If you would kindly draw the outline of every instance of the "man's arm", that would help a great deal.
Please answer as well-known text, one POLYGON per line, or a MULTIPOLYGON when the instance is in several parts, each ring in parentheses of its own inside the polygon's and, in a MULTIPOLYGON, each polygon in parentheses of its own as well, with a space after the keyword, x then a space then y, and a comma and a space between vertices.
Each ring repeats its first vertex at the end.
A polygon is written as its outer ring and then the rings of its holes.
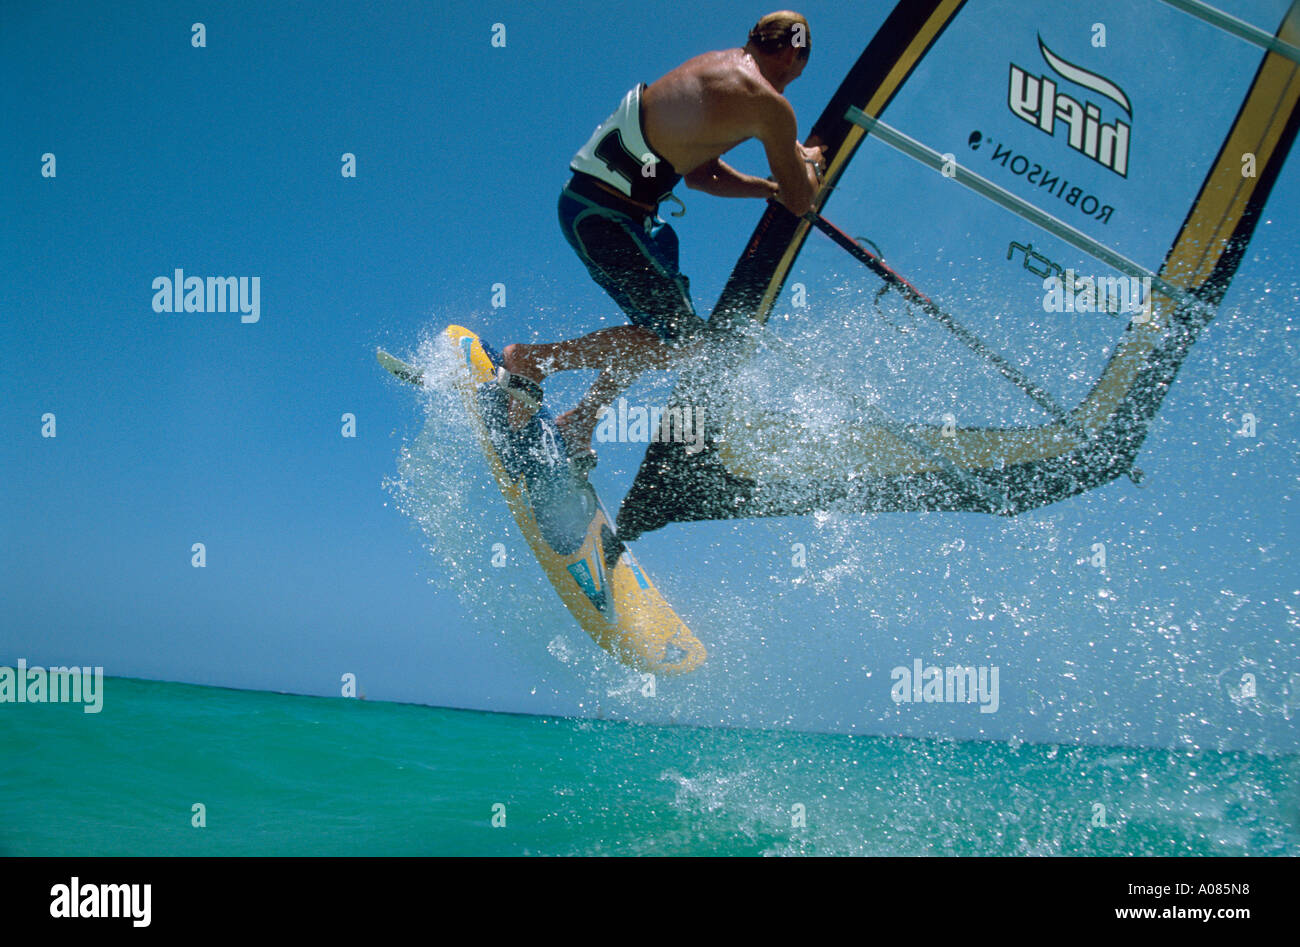
POLYGON ((806 149, 797 142, 797 125, 793 109, 783 97, 774 95, 763 99, 760 108, 758 136, 763 143, 771 169, 779 187, 777 198, 791 213, 801 216, 811 209, 818 184, 817 171, 811 158, 814 152, 820 158, 821 148, 806 149))
POLYGON ((755 198, 775 198, 778 193, 778 185, 772 181, 741 173, 716 158, 701 165, 685 175, 683 179, 688 187, 722 197, 755 198))

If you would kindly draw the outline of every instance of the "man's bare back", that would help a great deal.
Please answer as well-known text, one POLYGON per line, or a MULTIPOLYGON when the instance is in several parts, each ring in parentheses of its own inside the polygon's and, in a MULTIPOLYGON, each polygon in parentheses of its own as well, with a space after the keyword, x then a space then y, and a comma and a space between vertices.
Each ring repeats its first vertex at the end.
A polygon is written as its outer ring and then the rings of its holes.
POLYGON ((752 54, 741 48, 708 52, 689 60, 647 87, 642 95, 642 114, 647 142, 682 174, 690 187, 729 197, 778 196, 794 212, 803 214, 810 204, 816 181, 808 166, 821 160, 821 149, 804 147, 797 142, 794 111, 782 94, 785 86, 802 72, 804 60, 794 57, 784 70, 769 69, 766 77, 752 54), (766 181, 736 172, 715 159, 746 140, 757 137, 764 143, 779 193, 766 181))
POLYGON ((642 96, 643 118, 648 141, 684 175, 707 161, 717 157, 756 134, 758 127, 755 114, 763 97, 779 95, 758 71, 753 59, 738 48, 706 53, 691 59, 648 86, 642 96))

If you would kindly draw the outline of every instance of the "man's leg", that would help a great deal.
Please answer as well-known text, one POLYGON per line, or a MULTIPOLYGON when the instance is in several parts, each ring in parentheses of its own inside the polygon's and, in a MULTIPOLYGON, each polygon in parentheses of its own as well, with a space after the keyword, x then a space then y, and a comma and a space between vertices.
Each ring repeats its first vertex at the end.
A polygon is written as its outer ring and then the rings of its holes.
MULTIPOLYGON (((668 369, 683 351, 662 341, 693 331, 700 322, 691 306, 687 279, 678 272, 678 241, 671 227, 662 223, 653 228, 625 214, 610 211, 591 213, 595 205, 573 197, 567 189, 561 195, 558 209, 562 230, 597 284, 607 291, 635 324, 606 328, 574 340, 538 345, 517 344, 506 347, 502 354, 505 370, 539 382, 554 372, 575 369, 597 370, 601 374, 575 409, 557 418, 572 453, 589 447, 601 407, 612 403, 645 369, 668 369), (646 327, 647 322, 656 326, 659 331, 646 327)), ((527 423, 531 411, 517 399, 509 400, 509 424, 517 429, 527 423)))
MULTIPOLYGON (((576 369, 595 369, 601 373, 577 407, 558 419, 571 448, 579 449, 589 445, 602 406, 609 404, 645 370, 668 368, 681 351, 667 345, 652 330, 639 326, 627 325, 602 329, 578 339, 537 345, 517 344, 507 346, 503 352, 504 367, 509 371, 540 382, 555 372, 576 369)), ((521 402, 512 399, 510 403, 510 425, 517 429, 527 422, 531 412, 521 402)))

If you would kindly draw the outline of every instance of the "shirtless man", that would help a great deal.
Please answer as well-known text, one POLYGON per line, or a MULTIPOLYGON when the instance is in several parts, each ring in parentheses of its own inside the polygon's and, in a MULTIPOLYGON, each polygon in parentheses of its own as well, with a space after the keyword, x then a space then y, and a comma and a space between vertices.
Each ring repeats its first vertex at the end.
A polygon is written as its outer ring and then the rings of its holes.
POLYGON ((776 199, 797 216, 809 211, 825 161, 821 147, 807 148, 798 142, 795 113, 781 92, 804 70, 810 51, 808 22, 798 13, 783 11, 764 16, 752 30, 743 48, 711 52, 693 58, 649 86, 634 87, 569 164, 574 176, 562 191, 558 209, 563 232, 596 281, 624 310, 633 324, 600 330, 575 340, 536 345, 516 344, 505 347, 499 381, 511 397, 509 422, 516 430, 525 424, 542 401, 541 380, 556 371, 597 368, 601 374, 576 408, 557 418, 575 467, 586 472, 596 463, 590 444, 600 413, 645 370, 667 368, 688 349, 689 340, 706 324, 694 313, 686 277, 679 272, 677 234, 657 216, 658 204, 670 197, 675 182, 722 197, 776 199), (750 137, 762 141, 774 180, 744 174, 723 163, 718 157, 750 137))

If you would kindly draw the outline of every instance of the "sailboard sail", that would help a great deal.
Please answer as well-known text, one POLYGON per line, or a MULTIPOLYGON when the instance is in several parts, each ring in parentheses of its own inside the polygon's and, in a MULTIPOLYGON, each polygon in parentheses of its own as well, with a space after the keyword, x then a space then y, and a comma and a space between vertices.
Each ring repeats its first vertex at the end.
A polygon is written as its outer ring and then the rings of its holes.
POLYGON ((813 211, 801 218, 772 203, 762 216, 711 315, 704 356, 682 372, 665 416, 689 407, 706 420, 705 447, 664 440, 652 443, 618 516, 619 537, 626 541, 671 522, 839 511, 962 511, 1015 515, 1131 475, 1150 422, 1236 271, 1300 124, 1300 3, 1254 2, 1254 22, 1191 0, 1098 3, 1088 12, 1092 30, 1064 24, 1058 4, 902 0, 868 44, 813 127, 809 141, 826 145, 829 165, 813 211))

